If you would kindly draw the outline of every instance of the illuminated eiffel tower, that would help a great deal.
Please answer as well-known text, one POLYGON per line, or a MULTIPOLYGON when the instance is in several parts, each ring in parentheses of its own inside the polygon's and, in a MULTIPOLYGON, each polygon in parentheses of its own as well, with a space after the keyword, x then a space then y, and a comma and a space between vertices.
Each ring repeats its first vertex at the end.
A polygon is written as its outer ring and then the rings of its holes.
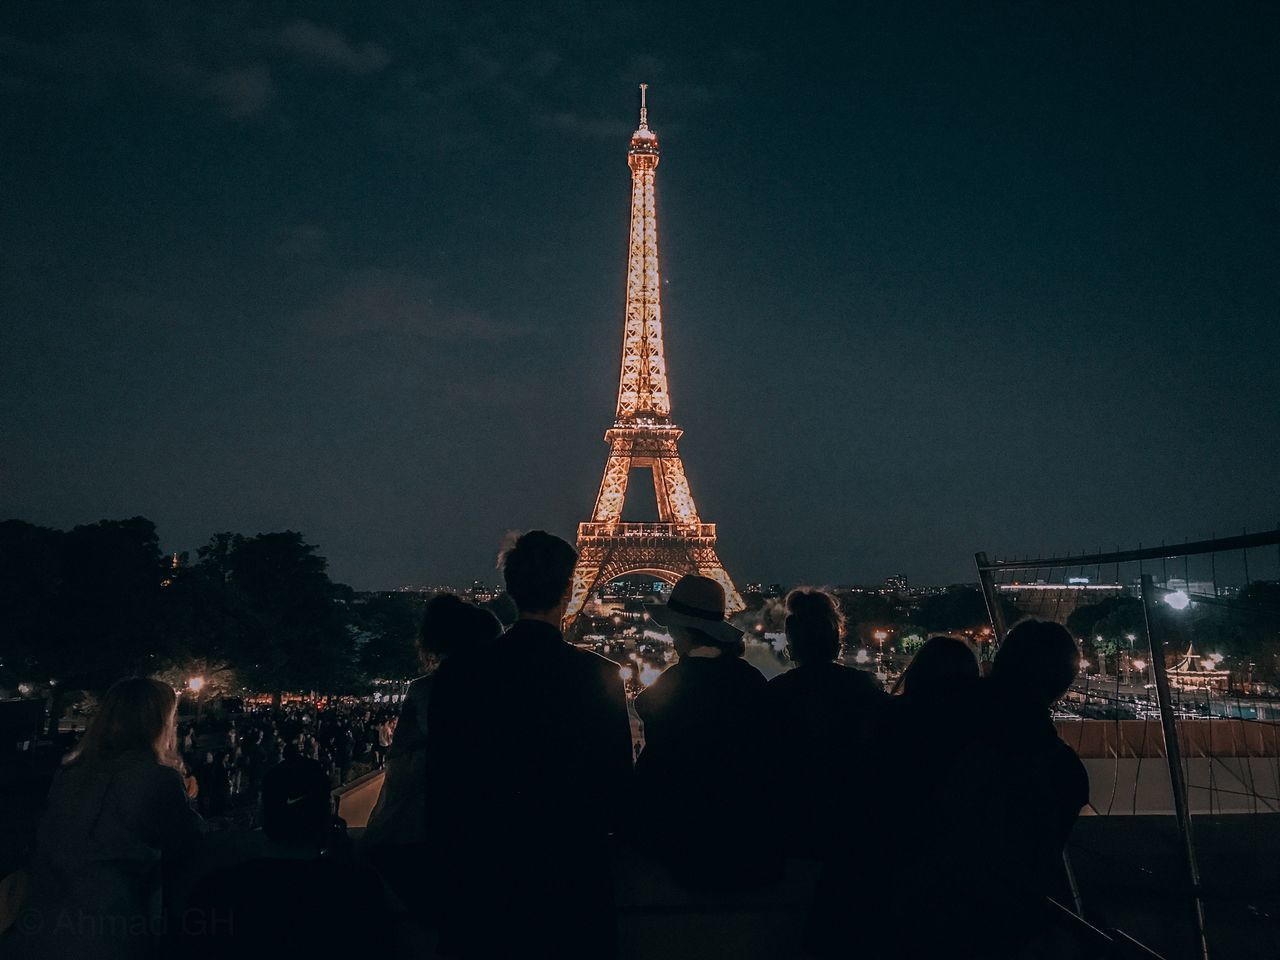
POLYGON ((714 579, 723 586, 730 611, 742 609, 742 601, 717 555, 715 525, 700 520, 676 444, 684 432, 672 423, 663 346, 654 175, 659 161, 658 139, 647 123, 646 84, 641 84, 640 124, 629 142, 628 163, 632 173, 631 217, 622 364, 615 422, 604 436, 611 449, 591 520, 580 524, 577 539, 579 558, 565 622, 571 622, 594 589, 627 574, 648 574, 671 583, 692 572, 714 579), (656 523, 621 522, 631 468, 649 468, 653 476, 659 519, 656 523))

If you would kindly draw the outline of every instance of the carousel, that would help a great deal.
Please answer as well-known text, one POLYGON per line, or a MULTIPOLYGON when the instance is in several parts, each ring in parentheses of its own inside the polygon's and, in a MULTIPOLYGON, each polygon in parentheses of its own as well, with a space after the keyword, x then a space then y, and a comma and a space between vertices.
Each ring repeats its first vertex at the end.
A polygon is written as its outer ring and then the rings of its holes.
POLYGON ((1193 643, 1182 658, 1167 671, 1170 685, 1184 689, 1205 689, 1226 692, 1229 687, 1230 671, 1218 668, 1223 658, 1220 653, 1203 656, 1196 654, 1193 643))

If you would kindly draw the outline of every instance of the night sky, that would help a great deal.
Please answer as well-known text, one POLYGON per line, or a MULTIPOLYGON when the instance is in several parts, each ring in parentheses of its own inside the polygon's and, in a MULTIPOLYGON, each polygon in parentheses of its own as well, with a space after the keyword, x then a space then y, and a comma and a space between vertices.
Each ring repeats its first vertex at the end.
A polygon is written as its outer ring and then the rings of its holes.
POLYGON ((0 15, 0 515, 59 527, 140 513, 157 522, 165 549, 194 551, 212 532, 298 529, 323 548, 335 577, 359 588, 493 579, 493 556, 506 529, 540 526, 570 537, 595 502, 617 392, 630 182, 625 156, 642 80, 663 152, 657 186, 668 369, 684 459, 702 517, 719 525, 721 557, 736 580, 850 583, 901 572, 919 583, 974 579, 971 554, 1075 551, 1268 527, 1280 520, 1280 138, 1280 7, 1273 4, 1015 4, 822 8, 715 4, 209 3, 166 0, 149 4, 7 3, 0 15))

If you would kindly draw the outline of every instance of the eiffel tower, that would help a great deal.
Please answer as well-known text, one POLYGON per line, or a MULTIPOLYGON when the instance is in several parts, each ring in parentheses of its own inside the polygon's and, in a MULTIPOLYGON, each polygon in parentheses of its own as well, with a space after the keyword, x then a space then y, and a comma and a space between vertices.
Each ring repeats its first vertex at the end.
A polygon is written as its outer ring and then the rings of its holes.
POLYGON ((717 555, 715 524, 701 522, 677 447, 683 431, 672 423, 663 346, 654 175, 659 161, 658 139, 647 123, 646 84, 641 84, 640 122, 629 143, 628 162, 632 174, 631 215, 622 364, 615 421, 604 437, 611 447, 592 517, 579 525, 577 543, 579 557, 565 623, 572 622, 594 589, 627 574, 647 574, 671 583, 692 572, 712 578, 723 586, 730 611, 742 609, 742 601, 717 555), (621 521, 631 469, 647 468, 652 472, 659 518, 657 523, 634 523, 621 521))

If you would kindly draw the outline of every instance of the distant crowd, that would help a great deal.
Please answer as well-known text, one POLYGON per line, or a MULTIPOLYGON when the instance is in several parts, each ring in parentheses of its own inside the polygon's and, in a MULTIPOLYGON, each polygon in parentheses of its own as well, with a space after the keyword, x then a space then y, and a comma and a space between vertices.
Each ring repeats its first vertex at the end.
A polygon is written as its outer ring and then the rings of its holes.
POLYGON ((426 674, 411 684, 398 716, 255 712, 239 722, 215 751, 202 744, 209 731, 176 728, 174 690, 155 680, 132 677, 113 686, 53 784, 29 869, 0 883, 0 922, 11 921, 0 945, 6 957, 248 956, 393 948, 404 956, 610 958, 620 953, 613 867, 619 848, 644 843, 674 889, 715 896, 774 889, 794 860, 817 864, 805 928, 794 951, 817 957, 1009 957, 1023 955, 1043 932, 1046 896, 1061 895, 1063 847, 1089 793, 1085 767, 1057 735, 1049 711, 1074 679, 1080 653, 1067 629, 1030 619, 1009 630, 985 678, 970 646, 954 637, 930 637, 889 694, 868 674, 839 664, 843 628, 837 604, 822 590, 795 590, 786 598, 786 649, 794 668, 768 681, 744 659, 743 633, 726 619, 724 590, 713 579, 687 575, 648 613, 671 637, 679 659, 634 700, 644 739, 637 759, 618 665, 566 642, 561 631, 577 556, 571 544, 534 530, 506 548, 500 562, 518 617, 506 630, 492 612, 446 594, 429 601, 419 635, 426 674), (354 843, 330 808, 330 788, 356 763, 386 764, 382 791, 364 834, 354 843), (210 832, 203 813, 216 816, 212 800, 238 792, 259 803, 260 830, 210 832))
POLYGON ((398 715, 393 709, 370 709, 366 706, 333 706, 323 709, 305 705, 279 709, 257 708, 227 719, 210 717, 179 724, 177 735, 179 753, 197 809, 204 817, 222 817, 237 809, 257 808, 266 772, 289 756, 316 760, 335 787, 383 766, 394 735, 398 715))

